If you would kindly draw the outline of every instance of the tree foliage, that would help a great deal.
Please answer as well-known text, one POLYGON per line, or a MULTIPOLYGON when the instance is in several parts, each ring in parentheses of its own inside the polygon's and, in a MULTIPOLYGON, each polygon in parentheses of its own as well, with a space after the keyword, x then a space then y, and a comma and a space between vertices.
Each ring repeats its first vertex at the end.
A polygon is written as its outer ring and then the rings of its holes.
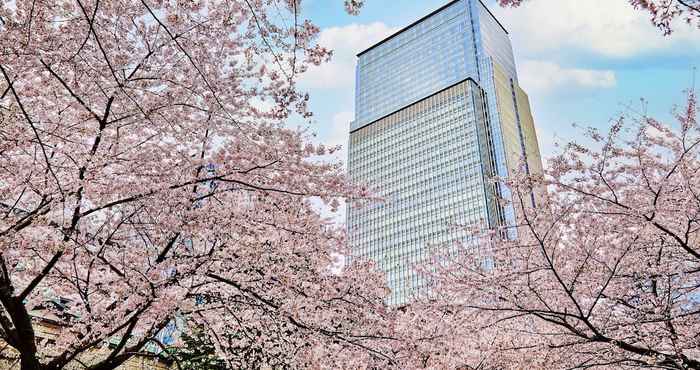
MULTIPOLYGON (((340 164, 320 163, 312 159, 336 150, 309 143, 305 132, 284 127, 284 119, 295 113, 308 118, 307 95, 296 90, 295 79, 310 66, 326 61, 331 53, 314 42, 319 29, 298 15, 299 0, 203 0, 197 1, 127 0, 37 0, 0 2, 0 338, 20 353, 22 369, 61 369, 93 353, 92 369, 112 370, 157 341, 158 333, 177 315, 185 315, 210 336, 217 351, 232 367, 240 367, 239 353, 262 353, 267 366, 284 367, 336 366, 389 361, 378 334, 383 324, 383 280, 359 262, 338 273, 329 268, 347 251, 344 233, 322 218, 310 204, 314 197, 337 209, 341 198, 363 196, 363 191, 346 184, 340 164), (66 312, 45 312, 56 317, 56 337, 38 339, 31 312, 56 297, 66 302, 66 312), (236 338, 221 334, 240 333, 236 338)), ((359 1, 347 2, 348 11, 355 11, 359 1)))
MULTIPOLYGON (((458 258, 436 258, 432 265, 435 299, 415 306, 421 316, 431 315, 430 334, 441 340, 433 347, 424 347, 424 356, 437 362, 466 363, 475 368, 536 368, 559 369, 584 368, 620 369, 625 368, 700 369, 700 220, 700 129, 696 99, 691 92, 686 107, 676 113, 677 123, 669 126, 645 115, 622 117, 605 134, 590 128, 585 141, 567 145, 562 154, 552 159, 545 179, 516 176, 509 180, 520 214, 517 240, 503 240, 495 234, 482 235, 478 253, 466 247, 458 258), (550 189, 547 202, 537 208, 527 207, 530 191, 543 183, 550 189)), ((418 331, 413 337, 427 336, 425 332, 418 331)))

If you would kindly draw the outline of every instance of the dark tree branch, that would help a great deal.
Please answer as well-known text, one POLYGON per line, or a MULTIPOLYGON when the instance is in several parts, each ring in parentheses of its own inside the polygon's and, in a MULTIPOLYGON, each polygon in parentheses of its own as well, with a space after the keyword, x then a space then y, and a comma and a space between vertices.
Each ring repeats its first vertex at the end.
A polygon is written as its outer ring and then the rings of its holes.
POLYGON ((57 79, 70 95, 82 106, 99 122, 102 118, 94 112, 70 87, 65 80, 61 77, 46 63, 41 59, 39 60, 45 68, 49 71, 52 76, 57 79))
MULTIPOLYGON (((118 87, 122 87, 122 83, 120 82, 105 50, 94 27, 94 19, 91 20, 87 11, 80 0, 76 0, 85 18, 88 22, 90 29, 94 37, 100 51, 118 87)), ((95 7, 95 11, 96 13, 98 4, 97 3, 95 7)))
POLYGON ((39 145, 49 172, 51 173, 54 179, 61 194, 63 194, 63 191, 60 182, 57 177, 50 162, 48 154, 47 154, 45 145, 41 139, 36 127, 33 122, 21 101, 21 100, 15 89, 14 90, 13 82, 2 65, 0 65, 0 71, 3 75, 9 86, 9 88, 13 95, 22 113, 26 120, 29 124, 39 145))
POLYGON ((685 6, 693 11, 698 12, 700 13, 700 6, 695 6, 688 3, 687 0, 677 0, 679 3, 685 6))
POLYGON ((21 294, 17 296, 17 300, 21 302, 28 296, 49 273, 57 263, 65 252, 62 250, 56 253, 55 253, 51 260, 45 265, 40 274, 35 277, 21 293, 21 294))

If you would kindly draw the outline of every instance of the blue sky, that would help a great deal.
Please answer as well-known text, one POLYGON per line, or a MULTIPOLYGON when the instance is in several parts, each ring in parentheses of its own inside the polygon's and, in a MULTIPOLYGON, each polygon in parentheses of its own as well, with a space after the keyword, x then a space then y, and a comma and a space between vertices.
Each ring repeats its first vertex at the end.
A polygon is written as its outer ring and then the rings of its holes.
MULTIPOLYGON (((646 112, 669 121, 672 105, 683 103, 683 91, 692 85, 693 67, 700 67, 700 30, 680 23, 671 37, 664 37, 651 25, 646 14, 633 9, 626 0, 532 0, 521 8, 503 9, 488 1, 489 6, 511 34, 521 86, 529 93, 543 155, 547 157, 556 152, 554 141, 564 142, 580 137, 580 131, 571 127, 573 123, 605 129, 611 120, 630 107, 638 110, 642 108, 639 98, 647 99, 646 112)), ((320 43, 335 50, 335 56, 329 64, 311 70, 301 81, 301 86, 311 93, 311 108, 315 114, 313 128, 320 142, 346 145, 348 122, 353 119, 354 73, 355 54, 360 51, 444 4, 448 0, 367 0, 360 16, 350 16, 344 12, 341 0, 305 0, 302 14, 321 27, 320 43)), ((700 70, 697 79, 700 86, 700 70)))

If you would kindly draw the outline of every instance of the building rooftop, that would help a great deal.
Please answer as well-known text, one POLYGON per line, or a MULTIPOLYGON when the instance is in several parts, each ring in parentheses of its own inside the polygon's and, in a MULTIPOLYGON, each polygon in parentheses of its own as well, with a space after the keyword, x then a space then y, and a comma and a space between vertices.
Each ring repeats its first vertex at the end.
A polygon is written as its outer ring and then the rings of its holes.
MULTIPOLYGON (((359 57, 373 49, 385 43, 398 35, 436 14, 454 4, 463 0, 453 0, 448 3, 444 5, 425 16, 413 22, 407 26, 394 33, 364 50, 357 54, 357 57, 359 57)), ((509 33, 504 26, 500 22, 490 10, 482 0, 478 0, 484 7, 492 17, 504 31, 507 35, 509 33)))

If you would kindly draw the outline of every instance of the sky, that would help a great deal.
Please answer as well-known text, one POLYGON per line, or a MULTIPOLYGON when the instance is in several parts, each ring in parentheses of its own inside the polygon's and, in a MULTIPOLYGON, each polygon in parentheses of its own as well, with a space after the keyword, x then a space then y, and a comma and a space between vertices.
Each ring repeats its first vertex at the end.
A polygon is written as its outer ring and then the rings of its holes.
MULTIPOLYGON (((501 8, 492 0, 486 2, 510 34, 516 60, 520 85, 529 95, 544 161, 559 150, 554 144, 580 139, 582 130, 572 126, 592 126, 605 130, 612 119, 627 111, 643 111, 660 119, 672 121, 672 106, 684 103, 684 91, 693 86, 693 69, 700 66, 700 30, 684 24, 678 24, 673 34, 667 38, 652 26, 646 13, 633 9, 626 0, 532 0, 517 8, 501 8)), ((314 115, 312 129, 321 143, 346 146, 349 122, 354 118, 354 70, 356 54, 448 2, 448 0, 367 0, 359 16, 345 14, 341 0, 304 0, 302 14, 321 28, 319 43, 335 51, 331 62, 309 71, 300 81, 300 87, 309 91, 314 115)), ((345 161, 346 150, 336 156, 345 161)), ((696 85, 700 85, 699 72, 696 85)))

